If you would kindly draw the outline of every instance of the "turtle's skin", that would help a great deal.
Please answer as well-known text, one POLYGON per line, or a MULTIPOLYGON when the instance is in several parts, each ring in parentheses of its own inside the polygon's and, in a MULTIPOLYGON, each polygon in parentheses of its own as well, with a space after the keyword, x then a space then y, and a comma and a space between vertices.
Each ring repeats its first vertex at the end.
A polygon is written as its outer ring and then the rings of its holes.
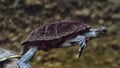
POLYGON ((23 55, 18 62, 18 64, 20 67, 21 68, 27 68, 24 65, 31 60, 31 59, 37 50, 42 50, 47 51, 51 49, 56 48, 66 47, 73 46, 73 44, 77 44, 81 46, 79 49, 79 52, 78 57, 80 56, 83 50, 86 46, 86 41, 90 39, 98 37, 105 34, 107 30, 106 31, 106 27, 103 26, 96 29, 91 29, 89 25, 82 23, 84 22, 73 20, 63 20, 61 21, 55 22, 48 24, 43 25, 41 26, 37 29, 30 33, 30 34, 25 41, 22 42, 22 44, 24 47, 23 55))
POLYGON ((6 50, 7 49, 0 48, 0 68, 18 68, 17 61, 19 60, 17 58, 21 56, 16 53, 15 52, 6 50))

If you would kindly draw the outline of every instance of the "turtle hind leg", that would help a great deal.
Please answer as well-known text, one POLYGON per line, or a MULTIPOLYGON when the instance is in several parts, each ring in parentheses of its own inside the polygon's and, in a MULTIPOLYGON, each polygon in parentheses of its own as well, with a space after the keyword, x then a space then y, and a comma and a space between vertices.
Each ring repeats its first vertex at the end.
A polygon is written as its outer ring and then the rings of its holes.
POLYGON ((38 47, 30 47, 30 49, 19 59, 17 63, 20 68, 31 68, 29 64, 28 66, 30 60, 31 60, 38 49, 38 47))

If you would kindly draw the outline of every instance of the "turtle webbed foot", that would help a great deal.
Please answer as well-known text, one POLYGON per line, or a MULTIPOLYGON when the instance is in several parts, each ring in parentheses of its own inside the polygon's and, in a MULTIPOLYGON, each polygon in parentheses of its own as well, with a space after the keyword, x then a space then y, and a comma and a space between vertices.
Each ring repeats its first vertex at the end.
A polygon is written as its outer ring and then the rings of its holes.
POLYGON ((81 46, 78 51, 77 58, 79 58, 81 56, 82 52, 84 49, 84 47, 85 49, 87 45, 86 44, 86 37, 81 35, 79 35, 78 37, 77 35, 78 41, 78 45, 81 46))

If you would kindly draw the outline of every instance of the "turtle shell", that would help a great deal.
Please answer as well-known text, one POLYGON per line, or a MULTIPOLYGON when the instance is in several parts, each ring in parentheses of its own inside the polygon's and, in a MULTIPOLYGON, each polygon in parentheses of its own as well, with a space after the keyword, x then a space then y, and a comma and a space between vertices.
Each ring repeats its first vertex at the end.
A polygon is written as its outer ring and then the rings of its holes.
POLYGON ((18 53, 14 53, 16 52, 5 50, 7 49, 0 48, 0 62, 13 58, 21 57, 20 56, 16 54, 18 53))
POLYGON ((41 46, 42 45, 41 43, 45 44, 49 42, 50 42, 49 45, 51 44, 58 43, 59 43, 59 44, 64 42, 64 41, 72 38, 78 35, 79 34, 80 34, 84 33, 88 31, 90 27, 84 23, 80 22, 81 21, 69 20, 61 20, 63 21, 59 21, 43 25, 38 28, 32 32, 30 34, 26 40, 22 42, 22 45, 27 45, 27 46, 31 45, 35 45, 34 44, 37 46, 41 46), (35 44, 36 42, 39 44, 35 44))

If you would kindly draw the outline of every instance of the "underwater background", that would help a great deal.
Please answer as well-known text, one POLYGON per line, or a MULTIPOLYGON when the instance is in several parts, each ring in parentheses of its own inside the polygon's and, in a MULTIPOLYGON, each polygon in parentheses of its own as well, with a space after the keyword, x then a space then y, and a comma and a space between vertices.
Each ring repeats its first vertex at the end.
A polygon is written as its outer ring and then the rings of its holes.
POLYGON ((91 28, 95 28, 103 25, 107 27, 108 28, 108 32, 105 36, 98 38, 89 41, 87 46, 79 60, 75 58, 79 47, 77 46, 65 48, 54 49, 48 52, 40 51, 37 52, 37 53, 31 62, 33 68, 119 68, 120 66, 120 0, 20 0, 20 3, 19 0, 0 0, 0 47, 20 53, 23 47, 20 43, 25 40, 28 35, 31 31, 44 24, 49 23, 56 21, 69 19, 74 20, 78 20, 82 21, 91 26, 91 28))

